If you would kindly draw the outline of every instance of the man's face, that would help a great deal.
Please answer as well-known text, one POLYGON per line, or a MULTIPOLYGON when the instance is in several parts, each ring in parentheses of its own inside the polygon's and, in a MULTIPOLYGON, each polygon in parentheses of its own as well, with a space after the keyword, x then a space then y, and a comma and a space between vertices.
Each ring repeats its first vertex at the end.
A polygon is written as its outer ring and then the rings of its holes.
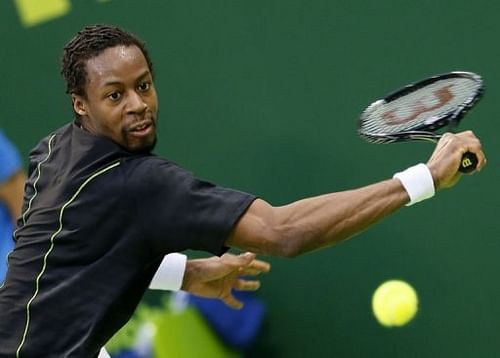
POLYGON ((152 150, 156 142, 157 96, 149 66, 141 50, 136 45, 124 46, 120 45, 105 50, 99 55, 86 61, 87 81, 85 89, 86 96, 72 95, 74 109, 82 118, 82 126, 93 134, 106 136, 127 150, 133 152, 146 152, 152 150))

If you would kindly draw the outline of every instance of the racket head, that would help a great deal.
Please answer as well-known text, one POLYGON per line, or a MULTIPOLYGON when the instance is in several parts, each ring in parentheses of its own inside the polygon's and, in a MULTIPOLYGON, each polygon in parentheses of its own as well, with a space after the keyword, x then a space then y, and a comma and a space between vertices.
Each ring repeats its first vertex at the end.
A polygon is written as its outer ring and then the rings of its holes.
POLYGON ((421 140, 434 141, 440 136, 435 132, 446 126, 455 127, 467 112, 477 103, 484 93, 484 85, 480 76, 471 72, 455 71, 430 77, 404 87, 374 102, 363 111, 358 122, 358 134, 367 141, 375 143, 389 143, 410 140, 421 140))

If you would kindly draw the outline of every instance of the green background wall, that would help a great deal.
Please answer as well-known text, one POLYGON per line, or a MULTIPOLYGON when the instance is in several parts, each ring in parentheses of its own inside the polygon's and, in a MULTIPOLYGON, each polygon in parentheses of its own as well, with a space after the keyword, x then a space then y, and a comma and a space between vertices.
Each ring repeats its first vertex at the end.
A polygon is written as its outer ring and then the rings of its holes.
POLYGON ((266 331, 254 350, 259 357, 487 357, 500 356, 500 319, 498 189, 499 178, 498 108, 500 85, 500 22, 498 18, 500 7, 497 1, 448 1, 230 0, 179 0, 43 1, 72 4, 65 15, 27 27, 22 25, 14 1, 0 1, 0 126, 18 145, 24 157, 42 136, 71 119, 71 109, 57 68, 62 45, 85 24, 105 22, 121 25, 146 40, 154 60, 160 97, 160 142, 157 152, 176 161, 202 177, 221 184, 260 195, 277 206, 311 195, 357 187, 390 177, 394 172, 428 158, 433 146, 421 143, 380 146, 364 143, 355 135, 356 119, 366 105, 400 85, 433 74, 454 70, 471 70, 483 75, 487 89, 483 102, 464 120, 463 127, 471 128, 481 137, 490 163, 480 175, 464 178, 453 190, 442 192, 434 199, 404 210, 340 246, 294 259, 270 258, 274 272, 264 278, 260 295, 268 305, 266 331), (370 304, 372 292, 383 280, 399 277, 412 283, 420 295, 420 313, 410 325, 401 329, 383 329, 372 316, 370 304))

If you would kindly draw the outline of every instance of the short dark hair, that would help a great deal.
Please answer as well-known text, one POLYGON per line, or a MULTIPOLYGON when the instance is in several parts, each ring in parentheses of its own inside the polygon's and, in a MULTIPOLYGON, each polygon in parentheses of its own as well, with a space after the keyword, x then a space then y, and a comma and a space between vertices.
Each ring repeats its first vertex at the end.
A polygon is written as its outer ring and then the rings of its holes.
POLYGON ((75 94, 85 96, 85 85, 87 80, 86 61, 101 54, 106 49, 121 45, 128 46, 135 45, 141 50, 148 64, 151 73, 153 73, 152 63, 146 48, 144 42, 134 35, 126 31, 115 26, 103 24, 95 24, 97 25, 88 26, 79 31, 64 47, 61 65, 61 72, 66 82, 66 92, 69 94, 75 94))

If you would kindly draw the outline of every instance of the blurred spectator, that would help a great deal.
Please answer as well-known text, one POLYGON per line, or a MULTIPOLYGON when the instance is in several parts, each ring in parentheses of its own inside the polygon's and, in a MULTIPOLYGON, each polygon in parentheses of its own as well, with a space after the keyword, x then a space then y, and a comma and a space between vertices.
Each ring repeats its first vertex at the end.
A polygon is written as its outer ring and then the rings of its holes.
POLYGON ((0 129, 0 283, 3 283, 7 267, 7 257, 14 245, 12 234, 14 227, 15 220, 21 215, 21 210, 24 187, 24 184, 26 179, 19 153, 13 144, 9 141, 0 129))

